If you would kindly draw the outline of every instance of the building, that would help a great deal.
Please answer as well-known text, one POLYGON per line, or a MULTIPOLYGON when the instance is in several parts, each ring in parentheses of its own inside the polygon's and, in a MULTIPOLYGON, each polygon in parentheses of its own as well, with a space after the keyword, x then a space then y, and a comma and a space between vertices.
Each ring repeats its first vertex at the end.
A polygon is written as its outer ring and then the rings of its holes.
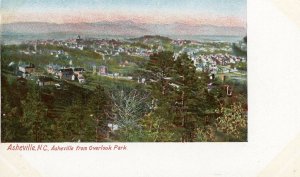
POLYGON ((35 72, 35 65, 31 63, 28 65, 29 64, 21 65, 18 67, 18 70, 24 73, 29 73, 30 74, 34 72, 35 72))
POLYGON ((30 74, 27 72, 24 73, 24 72, 18 70, 16 73, 17 76, 21 78, 26 78, 26 79, 30 77, 30 74))
POLYGON ((99 70, 98 75, 107 75, 108 74, 108 70, 107 66, 99 66, 99 70))
POLYGON ((29 63, 31 64, 27 65, 29 64, 19 65, 18 68, 16 72, 16 75, 23 78, 27 78, 26 79, 30 77, 32 75, 30 74, 35 72, 35 68, 34 64, 29 63))
POLYGON ((81 74, 85 71, 84 68, 80 67, 76 67, 78 68, 74 68, 73 71, 76 76, 83 75, 81 74))
POLYGON ((60 79, 71 80, 75 80, 75 76, 72 68, 63 68, 65 69, 60 69, 58 73, 58 75, 60 79))
POLYGON ((79 76, 78 77, 78 82, 81 83, 85 83, 85 78, 81 75, 79 76))
POLYGON ((60 70, 62 67, 59 65, 50 64, 46 66, 46 69, 48 73, 56 75, 60 70))
POLYGON ((39 77, 38 78, 36 82, 37 85, 41 86, 54 85, 55 83, 55 82, 51 77, 41 76, 39 77))
POLYGON ((80 36, 79 34, 76 39, 76 41, 77 45, 82 44, 83 40, 80 36))

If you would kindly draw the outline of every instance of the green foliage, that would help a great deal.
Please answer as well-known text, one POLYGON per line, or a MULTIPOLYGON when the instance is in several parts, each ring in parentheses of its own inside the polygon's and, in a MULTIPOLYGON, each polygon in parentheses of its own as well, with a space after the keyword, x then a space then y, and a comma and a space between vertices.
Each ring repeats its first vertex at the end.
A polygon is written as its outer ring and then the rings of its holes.
POLYGON ((95 123, 93 119, 87 114, 87 110, 85 105, 79 100, 77 100, 70 106, 69 106, 63 114, 61 119, 59 122, 59 128, 62 132, 63 140, 66 141, 70 142, 85 141, 83 142, 90 141, 95 141, 96 136, 95 133, 95 123))
POLYGON ((171 90, 172 85, 171 87, 168 83, 169 78, 171 77, 174 71, 173 65, 174 65, 173 53, 171 52, 161 52, 151 55, 150 57, 150 61, 149 61, 147 66, 146 67, 146 71, 145 75, 148 79, 152 80, 151 85, 151 92, 157 92, 152 94, 156 95, 160 98, 167 95, 168 91, 171 90))
POLYGON ((2 76, 2 86, 1 84, 2 92, 2 102, 1 106, 2 110, 2 122, 1 126, 2 130, 2 142, 35 142, 48 141, 52 140, 50 134, 52 133, 50 128, 52 124, 50 120, 46 118, 46 106, 42 102, 40 98, 40 94, 38 89, 32 83, 21 80, 14 81, 10 85, 7 81, 5 76, 2 76))
POLYGON ((139 42, 135 42, 130 45, 133 47, 138 47, 146 49, 150 49, 152 48, 147 45, 143 43, 138 41, 139 42))
POLYGON ((100 85, 98 85, 91 96, 88 103, 88 110, 90 118, 94 121, 94 127, 96 130, 96 141, 103 141, 107 133, 107 125, 109 120, 108 113, 111 106, 110 99, 108 96, 108 93, 106 93, 104 88, 100 85))
POLYGON ((26 98, 26 100, 22 101, 23 112, 23 116, 21 120, 22 123, 27 130, 26 137, 31 141, 39 142, 47 140, 46 136, 48 127, 48 122, 46 118, 46 108, 41 101, 40 98, 39 92, 35 86, 31 86, 31 87, 26 98))
POLYGON ((235 103, 228 108, 222 107, 216 111, 216 112, 221 115, 217 118, 216 126, 218 131, 219 131, 225 134, 225 138, 229 141, 241 141, 246 139, 247 137, 247 130, 246 132, 247 126, 247 116, 244 109, 243 109, 241 104, 239 103, 235 103))
POLYGON ((142 140, 148 142, 173 142, 180 141, 181 134, 180 133, 177 128, 173 123, 174 117, 175 119, 175 114, 176 113, 172 112, 172 108, 171 105, 166 102, 159 104, 151 113, 145 116, 141 123, 144 131, 144 135, 142 140))
POLYGON ((205 142, 216 141, 215 128, 212 126, 207 126, 205 127, 197 128, 196 132, 196 136, 195 141, 205 142))
POLYGON ((188 58, 187 53, 180 55, 174 62, 173 53, 169 52, 161 52, 149 57, 151 58, 147 67, 148 75, 154 81, 150 84, 150 88, 155 106, 152 116, 154 116, 148 121, 152 122, 150 132, 156 132, 154 140, 161 138, 160 133, 166 133, 173 136, 167 136, 169 141, 193 141, 197 127, 203 124, 202 116, 205 114, 205 111, 209 110, 208 106, 214 105, 214 99, 210 100, 213 96, 208 94, 206 90, 207 76, 204 74, 198 74, 192 61, 188 58), (156 130, 154 125, 157 125, 156 130))
POLYGON ((178 89, 175 91, 176 95, 176 110, 178 113, 177 117, 176 124, 181 126, 183 130, 181 141, 193 141, 194 133, 198 125, 197 125, 201 120, 201 116, 203 113, 204 108, 201 108, 201 103, 205 102, 206 97, 204 89, 206 88, 205 83, 198 77, 200 77, 196 72, 195 66, 194 66, 192 61, 188 57, 186 53, 182 54, 184 55, 179 56, 175 62, 175 67, 174 83, 178 85, 178 89))
POLYGON ((238 70, 247 71, 247 63, 245 62, 240 62, 236 64, 236 67, 238 70))
MULTIPOLYGON (((60 58, 45 54, 26 55, 18 51, 23 50, 28 50, 29 45, 20 45, 16 46, 5 46, 1 49, 2 55, 1 64, 2 74, 1 79, 2 141, 7 142, 33 142, 60 141, 74 142, 81 141, 85 142, 104 141, 149 142, 166 142, 217 141, 245 141, 247 137, 247 117, 245 111, 247 107, 247 85, 230 80, 225 83, 216 82, 216 87, 208 93, 207 84, 211 82, 206 72, 197 72, 193 63, 186 53, 181 54, 177 59, 173 58, 174 53, 169 51, 155 53, 147 59, 122 53, 107 60, 102 60, 101 56, 89 49, 81 51, 53 45, 37 47, 42 50, 63 50, 69 53, 75 65, 82 65, 88 68, 89 61, 108 66, 110 72, 118 72, 124 75, 129 75, 135 78, 146 78, 146 84, 139 84, 132 80, 124 80, 95 75, 91 75, 91 71, 85 72, 86 84, 82 85, 74 82, 59 81, 62 89, 58 90, 54 86, 38 87, 34 82, 15 77, 13 72, 15 68, 9 68, 8 64, 13 60, 16 64, 20 61, 35 63, 40 71, 44 66, 50 62, 61 64, 69 63, 66 59, 60 58), (228 97, 224 91, 223 84, 229 84, 234 87, 234 96, 228 97), (111 123, 118 126, 118 130, 110 130, 107 125, 111 123), (118 64, 128 61, 127 66, 122 67, 118 64)), ((174 51, 174 47, 170 43, 169 39, 158 36, 154 37, 145 36, 132 45, 144 48, 151 46, 162 46, 168 50, 174 51)), ((238 63, 236 67, 241 70, 247 68, 246 63, 238 63)), ((224 47, 225 44, 207 44, 207 47, 224 47)), ((191 44, 185 44, 191 47, 197 47, 191 44)), ((177 46, 177 52, 182 48, 177 46)))

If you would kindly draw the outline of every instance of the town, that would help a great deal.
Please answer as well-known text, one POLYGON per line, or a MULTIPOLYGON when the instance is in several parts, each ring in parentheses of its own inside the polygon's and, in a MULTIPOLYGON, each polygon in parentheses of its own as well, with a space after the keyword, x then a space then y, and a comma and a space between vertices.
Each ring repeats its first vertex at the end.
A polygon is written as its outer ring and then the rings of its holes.
MULTIPOLYGON (((211 99, 222 99, 225 104, 230 104, 247 97, 247 56, 246 37, 235 43, 220 41, 204 41, 173 39, 167 37, 146 35, 138 38, 121 39, 105 39, 87 38, 79 35, 67 40, 42 40, 26 41, 18 45, 2 45, 2 78, 2 82, 9 82, 2 84, 2 88, 7 85, 16 84, 21 94, 29 89, 28 83, 34 84, 39 88, 42 102, 45 104, 43 110, 46 117, 56 120, 58 117, 69 116, 66 106, 75 104, 79 98, 81 104, 89 104, 90 97, 98 93, 98 89, 103 87, 107 97, 117 105, 118 99, 126 99, 137 102, 144 107, 149 104, 148 108, 144 108, 143 117, 156 110, 160 102, 156 99, 149 97, 143 103, 136 99, 144 100, 142 94, 147 95, 149 88, 154 89, 153 85, 160 81, 151 75, 149 65, 156 55, 162 56, 171 52, 171 63, 175 63, 185 55, 191 62, 193 67, 205 83, 206 92, 211 95, 211 99), (128 96, 122 94, 124 90, 128 92, 128 96), (127 91, 133 89, 142 93, 127 91)), ((95 141, 111 141, 118 138, 118 133, 127 123, 116 120, 118 113, 100 113, 109 117, 103 127, 96 126, 96 139, 91 138, 95 141)), ((175 92, 179 92, 183 88, 177 80, 174 74, 166 74, 160 78, 161 82, 175 92)), ((73 135, 57 140, 78 141, 85 141, 81 124, 81 130, 73 135)), ((91 111, 88 116, 98 124, 100 120, 99 109, 95 112, 91 111)), ((216 121, 216 117, 212 118, 206 115, 205 122, 211 124, 216 121)), ((19 98, 21 102, 28 99, 25 94, 19 98)), ((2 117, 12 114, 3 110, 2 117)), ((41 136, 35 137, 35 141, 43 141, 41 136)), ((24 110, 17 113, 24 116, 24 110)), ((178 106, 179 102, 175 100, 174 105, 178 106)), ((204 113, 209 116, 217 113, 204 113)), ((242 108, 244 113, 246 108, 242 108)), ((124 141, 133 141, 127 139, 124 141)), ((119 106, 123 106, 121 102, 119 106)))
POLYGON ((92 39, 82 39, 79 34, 76 38, 63 41, 59 40, 45 40, 29 41, 21 45, 28 46, 23 50, 18 50, 19 53, 29 56, 46 56, 52 59, 47 64, 41 65, 39 61, 35 63, 29 63, 24 60, 12 61, 7 66, 13 68, 17 76, 27 79, 36 80, 36 83, 40 86, 55 85, 59 88, 57 81, 61 80, 78 82, 85 85, 86 81, 85 72, 91 73, 95 75, 103 76, 117 79, 134 80, 139 83, 145 83, 145 78, 138 77, 134 77, 133 72, 143 63, 148 60, 150 55, 154 53, 166 50, 170 50, 174 51, 174 60, 181 54, 186 52, 198 71, 205 71, 213 75, 229 73, 233 74, 237 73, 245 77, 245 68, 240 67, 241 71, 236 68, 246 64, 246 57, 236 56, 233 53, 231 44, 224 42, 201 42, 185 40, 173 40, 159 36, 147 36, 137 39, 131 39, 122 41, 118 40, 92 39), (81 51, 87 54, 86 58, 78 55, 81 51))

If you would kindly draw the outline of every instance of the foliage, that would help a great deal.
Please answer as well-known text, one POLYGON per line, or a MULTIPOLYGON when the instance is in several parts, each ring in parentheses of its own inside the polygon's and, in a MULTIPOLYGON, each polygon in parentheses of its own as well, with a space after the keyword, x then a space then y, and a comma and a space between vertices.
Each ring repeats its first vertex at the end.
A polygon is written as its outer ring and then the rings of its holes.
POLYGON ((94 120, 91 119, 87 113, 87 111, 86 107, 80 100, 76 100, 72 105, 67 108, 59 122, 60 130, 62 130, 62 135, 64 140, 70 142, 85 141, 83 142, 91 141, 95 141, 95 137, 96 139, 97 137, 95 134, 95 124, 94 120))
POLYGON ((94 126, 96 130, 96 141, 102 141, 104 140, 108 130, 107 125, 109 121, 108 112, 111 106, 110 99, 105 91, 105 89, 100 85, 98 85, 91 96, 88 103, 88 109, 90 118, 94 120, 94 126))
POLYGON ((234 103, 234 104, 229 107, 230 108, 222 107, 216 111, 218 112, 217 113, 221 115, 217 118, 216 126, 218 130, 225 134, 227 141, 242 140, 246 139, 247 117, 245 111, 240 103, 234 103))
POLYGON ((117 124, 119 128, 118 133, 121 141, 130 141, 135 136, 131 137, 133 132, 134 135, 135 134, 137 129, 138 130, 142 128, 139 124, 140 121, 148 111, 149 109, 148 99, 148 95, 144 93, 141 93, 136 90, 132 90, 128 91, 126 90, 122 90, 120 91, 116 91, 111 94, 112 105, 111 116, 110 114, 112 121, 113 119, 113 124, 117 124))
MULTIPOLYGON (((188 57, 186 53, 180 55, 175 61, 173 57, 173 53, 169 52, 161 52, 151 56, 147 67, 150 79, 154 80, 150 84, 150 88, 156 109, 153 110, 153 116, 151 122, 155 122, 159 125, 156 131, 157 133, 166 131, 169 132, 173 132, 176 138, 174 141, 193 141, 197 127, 202 124, 202 116, 207 107, 205 105, 208 101, 209 95, 206 91, 206 77, 202 76, 197 73, 192 61, 188 57), (166 112, 170 114, 167 115, 163 114, 166 112)), ((151 125, 151 131, 153 126, 151 125)))
POLYGON ((236 67, 238 70, 247 71, 247 63, 245 62, 240 62, 236 64, 236 67))
POLYGON ((202 142, 205 141, 203 142, 215 141, 216 139, 215 130, 213 126, 206 126, 208 127, 197 128, 196 133, 196 139, 194 140, 202 142))
POLYGON ((177 131, 177 127, 173 124, 173 121, 175 116, 174 112, 171 111, 171 105, 167 103, 163 104, 160 104, 160 106, 156 108, 149 114, 144 117, 141 122, 144 131, 144 135, 142 141, 151 142, 173 142, 180 141, 180 139, 181 135, 179 131, 177 131))
POLYGON ((32 141, 39 142, 44 140, 47 138, 45 138, 47 134, 46 130, 48 126, 47 123, 48 123, 45 117, 46 112, 46 108, 43 104, 40 99, 39 93, 36 87, 32 86, 30 89, 26 98, 26 100, 22 101, 23 113, 24 111, 23 116, 21 121, 25 128, 28 130, 26 136, 32 141))
POLYGON ((198 74, 196 73, 196 69, 192 61, 188 57, 186 53, 179 56, 175 62, 175 69, 174 82, 178 87, 175 92, 176 98, 175 106, 177 114, 176 124, 181 126, 183 130, 181 140, 185 142, 186 141, 193 141, 194 133, 198 125, 196 124, 201 123, 201 118, 204 110, 201 103, 205 102, 206 97, 206 93, 204 89, 206 89, 205 83, 200 79, 198 74))
MULTIPOLYGON (((74 63, 88 68, 91 63, 107 65, 110 72, 117 72, 137 78, 145 78, 145 84, 138 83, 134 80, 125 80, 95 75, 88 71, 84 73, 86 85, 68 81, 56 80, 61 85, 61 89, 57 89, 53 86, 39 87, 33 81, 16 77, 14 72, 18 63, 35 63, 39 70, 43 70, 44 66, 50 62, 64 65, 69 62, 65 59, 55 57, 48 54, 23 54, 20 50, 33 50, 31 45, 4 46, 1 50, 2 59, 1 66, 2 71, 1 80, 1 122, 2 142, 34 142, 59 141, 76 142, 80 141, 87 142, 111 141, 172 142, 211 141, 245 141, 247 137, 247 117, 246 113, 247 105, 247 86, 232 80, 225 83, 214 81, 216 87, 208 92, 207 84, 211 82, 207 72, 197 72, 193 62, 185 52, 174 59, 174 47, 168 39, 159 36, 153 37, 146 36, 128 45, 146 48, 152 45, 161 46, 170 51, 157 52, 150 56, 148 61, 145 57, 131 56, 124 52, 105 60, 101 56, 90 49, 81 51, 53 45, 37 46, 41 50, 45 51, 54 50, 63 50, 68 52, 74 63), (235 91, 233 97, 228 97, 223 87, 224 83, 233 86, 235 91), (119 130, 111 130, 109 124, 115 125, 119 130), (119 65, 127 61, 125 67, 119 65), (13 61, 16 65, 8 66, 13 61)), ((246 63, 239 63, 235 66, 240 70, 246 70, 246 63)), ((207 44, 207 47, 223 47, 224 44, 207 44)), ((197 47, 186 43, 186 47, 197 47)), ((177 52, 181 50, 181 46, 177 46, 177 52)))

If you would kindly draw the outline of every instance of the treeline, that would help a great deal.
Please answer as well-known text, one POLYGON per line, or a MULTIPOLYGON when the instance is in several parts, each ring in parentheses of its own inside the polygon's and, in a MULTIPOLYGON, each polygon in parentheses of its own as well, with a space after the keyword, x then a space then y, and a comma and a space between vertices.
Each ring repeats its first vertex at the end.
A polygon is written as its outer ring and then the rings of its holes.
POLYGON ((94 94, 82 92, 79 91, 77 95, 70 93, 69 95, 39 88, 35 83, 21 78, 10 80, 2 74, 1 79, 1 88, 2 92, 1 97, 1 138, 2 142, 55 142, 68 141, 68 142, 81 140, 86 141, 94 141, 99 138, 91 128, 97 126, 91 117, 87 116, 94 111, 94 107, 87 105, 97 105, 93 103, 94 99, 88 99, 92 97, 94 98, 98 97, 98 89, 95 90, 94 94))
POLYGON ((144 121, 148 121, 148 129, 149 133, 155 134, 153 141, 180 141, 184 142, 199 141, 246 141, 246 102, 242 103, 240 101, 241 94, 233 98, 228 98, 221 85, 209 93, 207 85, 210 81, 208 77, 208 73, 202 73, 198 72, 186 53, 182 54, 175 60, 172 52, 161 52, 151 56, 145 71, 148 77, 153 82, 150 82, 149 90, 152 98, 155 102, 155 107, 145 119, 144 121))
POLYGON ((1 110, 1 132, 2 142, 103 142, 112 141, 135 142, 182 142, 205 141, 247 141, 247 103, 244 97, 245 93, 228 98, 222 86, 220 86, 209 92, 207 86, 210 80, 207 73, 196 72, 193 62, 188 58, 187 54, 183 54, 175 60, 172 52, 161 52, 152 55, 144 68, 139 71, 140 76, 146 79, 146 85, 134 85, 127 87, 120 85, 110 88, 105 87, 106 83, 101 83, 92 91, 78 87, 70 88, 66 91, 40 88, 33 82, 20 79, 11 79, 5 75, 1 75, 1 110))

